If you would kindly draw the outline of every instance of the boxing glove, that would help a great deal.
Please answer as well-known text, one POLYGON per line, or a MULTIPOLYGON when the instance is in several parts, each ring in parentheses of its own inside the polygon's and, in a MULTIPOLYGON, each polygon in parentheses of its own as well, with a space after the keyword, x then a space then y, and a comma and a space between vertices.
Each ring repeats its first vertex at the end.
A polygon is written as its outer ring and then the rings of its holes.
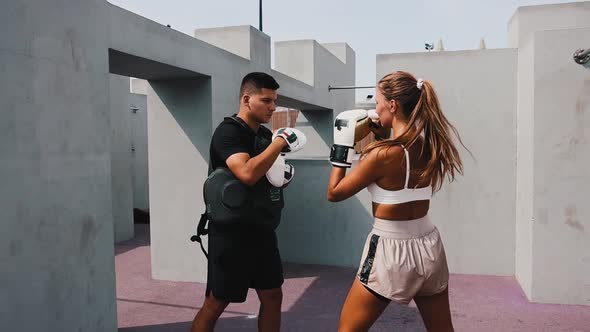
POLYGON ((266 176, 267 180, 275 187, 282 188, 286 186, 293 178, 294 174, 294 168, 291 164, 286 164, 283 156, 279 155, 269 170, 267 171, 266 176))
POLYGON ((372 125, 380 127, 380 121, 379 116, 376 111, 375 109, 369 109, 367 112, 368 118, 372 119, 371 120, 372 125))
MULTIPOLYGON (((354 154, 354 145, 356 140, 358 140, 362 133, 357 136, 356 133, 357 125, 362 121, 368 118, 367 110, 361 109, 356 109, 341 112, 335 119, 334 130, 334 143, 331 150, 330 156, 330 160, 333 166, 347 168, 351 167, 352 161, 354 154)), ((370 130, 365 135, 371 131, 370 130)))
POLYGON ((375 140, 379 141, 391 137, 391 133, 390 129, 385 128, 381 125, 379 117, 375 109, 371 109, 367 111, 368 119, 364 121, 368 122, 369 131, 373 132, 375 140))
POLYGON ((279 137, 283 139, 287 142, 287 147, 281 152, 294 152, 300 150, 306 143, 306 137, 304 133, 297 129, 288 127, 284 127, 276 130, 272 137, 273 142, 275 138, 279 137))

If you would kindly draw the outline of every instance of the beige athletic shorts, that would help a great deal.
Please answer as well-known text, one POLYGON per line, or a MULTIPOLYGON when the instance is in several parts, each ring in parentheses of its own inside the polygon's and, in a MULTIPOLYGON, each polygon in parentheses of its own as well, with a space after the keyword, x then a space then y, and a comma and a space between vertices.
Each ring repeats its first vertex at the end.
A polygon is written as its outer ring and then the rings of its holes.
POLYGON ((361 283, 374 292, 386 298, 401 304, 408 304, 415 296, 427 296, 436 294, 443 291, 447 288, 449 275, 444 247, 438 230, 430 221, 428 216, 419 219, 404 221, 397 221, 375 218, 374 226, 366 241, 361 261, 357 275, 361 283))

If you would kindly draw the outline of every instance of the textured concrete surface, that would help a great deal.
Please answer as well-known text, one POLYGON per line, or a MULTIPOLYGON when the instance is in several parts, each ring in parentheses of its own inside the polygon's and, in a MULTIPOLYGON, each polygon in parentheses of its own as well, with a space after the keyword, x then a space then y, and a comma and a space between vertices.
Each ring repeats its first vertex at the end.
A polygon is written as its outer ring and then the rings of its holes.
POLYGON ((572 54, 577 48, 588 48, 588 33, 579 29, 590 28, 590 1, 565 4, 519 7, 508 24, 510 47, 518 47, 517 100, 516 207, 516 231, 515 274, 530 300, 548 302, 590 304, 590 258, 587 253, 590 249, 590 233, 579 228, 589 228, 590 212, 583 198, 588 196, 588 147, 581 128, 588 128, 588 117, 583 115, 588 107, 588 80, 590 72, 572 61, 572 54), (567 222, 575 226, 569 228, 567 222))
POLYGON ((342 202, 332 203, 326 200, 326 189, 331 169, 331 165, 328 160, 287 160, 296 169, 295 178, 284 191, 285 203, 281 223, 277 231, 279 240, 279 245, 284 259, 291 262, 313 264, 318 264, 348 267, 354 267, 358 265, 366 238, 372 226, 372 215, 370 199, 368 192, 363 190, 354 196, 342 202))
POLYGON ((0 331, 112 331, 116 329, 113 219, 111 193, 110 117, 107 50, 108 46, 106 2, 102 0, 62 0, 58 1, 8 0, 1 3, 0 16, 0 222, 0 331))
POLYGON ((547 303, 579 304, 590 305, 590 208, 587 201, 590 196, 590 137, 588 133, 590 126, 590 71, 571 61, 563 61, 572 51, 584 45, 590 46, 590 2, 588 8, 588 28, 580 29, 544 31, 535 33, 535 57, 534 166, 534 184, 532 238, 532 300, 547 303), (551 48, 556 51, 550 52, 543 51, 551 48))
MULTIPOLYGON (((573 332, 589 331, 590 307, 584 306, 533 304, 529 302, 513 277, 478 276, 470 275, 452 275, 450 282, 450 298, 453 320, 456 331, 494 332, 498 331, 573 332)), ((205 285, 200 283, 159 281, 150 279, 149 235, 147 225, 136 225, 136 239, 119 244, 116 248, 117 300, 119 332, 187 331, 195 314, 201 305, 204 298, 205 285)), ((282 331, 336 331, 340 310, 354 276, 355 269, 317 265, 285 264, 286 278, 284 292, 282 331)), ((390 305, 370 331, 425 331, 421 318, 415 306, 412 302, 409 306, 390 305)), ((259 304, 254 291, 250 291, 246 303, 230 304, 218 323, 216 331, 231 331, 256 330, 256 315, 259 304)), ((194 245, 192 255, 202 255, 198 246, 194 245)))

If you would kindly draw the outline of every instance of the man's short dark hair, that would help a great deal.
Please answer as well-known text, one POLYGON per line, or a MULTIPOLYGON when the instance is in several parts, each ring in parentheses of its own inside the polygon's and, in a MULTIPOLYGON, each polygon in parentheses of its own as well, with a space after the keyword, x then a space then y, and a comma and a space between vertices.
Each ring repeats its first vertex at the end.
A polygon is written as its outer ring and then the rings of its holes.
POLYGON ((274 90, 278 90, 280 86, 272 76, 268 74, 261 72, 253 72, 248 74, 243 78, 240 89, 240 98, 245 94, 252 94, 259 93, 262 88, 274 90))

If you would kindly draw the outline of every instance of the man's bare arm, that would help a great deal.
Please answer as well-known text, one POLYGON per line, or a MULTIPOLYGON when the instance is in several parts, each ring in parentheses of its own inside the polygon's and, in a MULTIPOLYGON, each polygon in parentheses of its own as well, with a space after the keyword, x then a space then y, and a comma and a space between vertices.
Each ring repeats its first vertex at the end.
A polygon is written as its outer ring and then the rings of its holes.
POLYGON ((226 161, 226 163, 232 172, 239 180, 247 185, 254 185, 270 168, 280 153, 288 143, 283 139, 274 139, 270 145, 261 153, 254 157, 250 158, 249 154, 245 153, 236 153, 230 156, 226 161))

